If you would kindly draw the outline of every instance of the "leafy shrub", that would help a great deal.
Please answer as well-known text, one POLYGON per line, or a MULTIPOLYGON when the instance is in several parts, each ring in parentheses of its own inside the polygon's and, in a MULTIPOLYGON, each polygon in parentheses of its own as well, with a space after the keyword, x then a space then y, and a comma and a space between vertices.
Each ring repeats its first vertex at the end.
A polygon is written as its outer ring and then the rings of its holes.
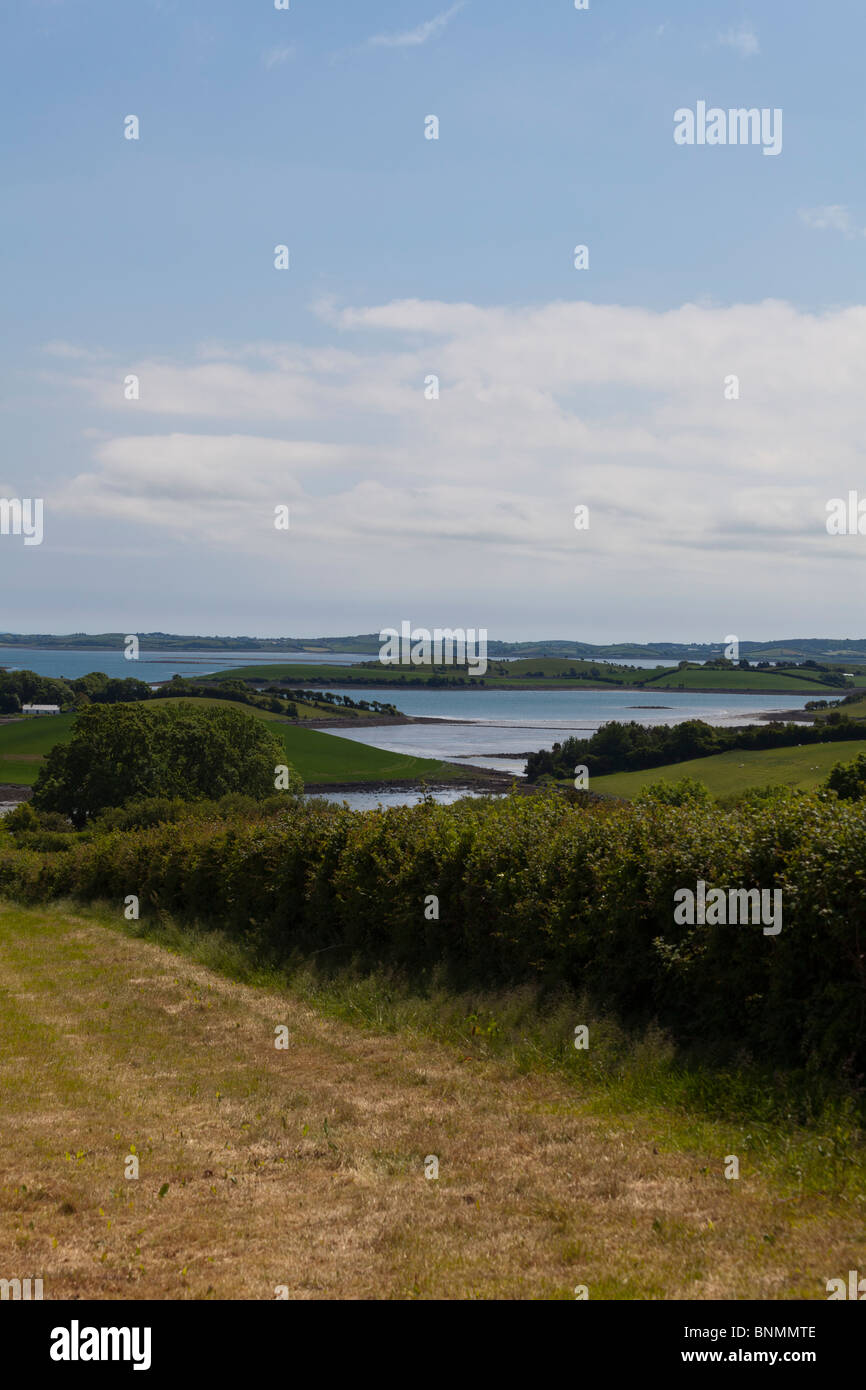
POLYGON ((295 802, 287 793, 276 793, 269 797, 259 800, 241 793, 230 793, 218 799, 190 802, 180 798, 146 798, 103 811, 89 823, 100 833, 112 830, 127 832, 192 819, 210 819, 221 820, 242 819, 246 821, 269 817, 287 811, 295 802))
POLYGON ((40 851, 53 853, 58 852, 64 852, 73 848, 75 838, 68 833, 41 829, 30 830, 18 832, 15 837, 15 844, 19 849, 40 851))
POLYGON ((93 819, 92 823, 100 832, 115 829, 125 831, 148 828, 156 825, 175 822, 182 819, 188 810, 189 804, 181 798, 152 797, 131 801, 121 807, 108 808, 93 819))
POLYGON ((671 783, 661 781, 645 785, 634 799, 636 804, 645 804, 653 802, 673 806, 680 806, 692 804, 708 804, 713 800, 705 784, 694 778, 686 777, 671 783))
POLYGON ((36 812, 29 802, 23 800, 5 816, 2 823, 4 828, 14 834, 35 829, 40 822, 36 812))

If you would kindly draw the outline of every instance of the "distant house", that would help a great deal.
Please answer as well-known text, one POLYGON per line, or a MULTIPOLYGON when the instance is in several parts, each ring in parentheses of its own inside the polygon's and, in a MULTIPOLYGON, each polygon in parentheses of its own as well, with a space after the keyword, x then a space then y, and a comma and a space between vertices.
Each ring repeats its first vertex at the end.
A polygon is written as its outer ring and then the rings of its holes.
POLYGON ((60 706, 55 704, 22 704, 22 712, 26 714, 45 715, 51 715, 60 714, 60 706))

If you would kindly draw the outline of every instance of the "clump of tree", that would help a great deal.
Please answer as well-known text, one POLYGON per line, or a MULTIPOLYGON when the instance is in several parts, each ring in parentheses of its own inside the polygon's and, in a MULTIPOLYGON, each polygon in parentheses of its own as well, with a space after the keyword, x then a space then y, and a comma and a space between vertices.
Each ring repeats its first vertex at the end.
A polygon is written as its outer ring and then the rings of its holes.
MULTIPOLYGON (((185 801, 216 800, 230 793, 240 793, 258 800, 275 794, 276 767, 287 766, 284 745, 278 734, 265 722, 235 709, 184 705, 161 706, 141 703, 86 707, 77 718, 70 743, 57 745, 49 752, 35 785, 32 799, 35 809, 59 812, 79 828, 104 810, 148 798, 180 798, 185 801)), ((296 794, 303 789, 299 775, 290 767, 286 791, 296 794)))
POLYGON ((30 670, 0 671, 0 713, 19 713, 22 705, 27 703, 54 704, 71 709, 76 693, 72 683, 61 679, 41 676, 30 670))
POLYGON ((824 786, 835 793, 841 800, 861 801, 866 795, 866 754, 861 753, 849 764, 838 763, 832 768, 824 786))
MULTIPOLYGON (((323 704, 387 715, 396 715, 400 712, 394 704, 373 699, 360 699, 356 700, 349 696, 326 690, 315 690, 293 689, 292 694, 300 701, 313 704, 323 704)), ((277 687, 267 687, 266 691, 274 691, 277 687)))
POLYGON ((93 672, 73 680, 44 676, 29 670, 16 671, 0 672, 0 713, 18 713, 23 703, 56 704, 63 710, 78 708, 90 703, 113 703, 149 700, 153 693, 149 684, 133 677, 121 679, 111 678, 101 672, 93 672))

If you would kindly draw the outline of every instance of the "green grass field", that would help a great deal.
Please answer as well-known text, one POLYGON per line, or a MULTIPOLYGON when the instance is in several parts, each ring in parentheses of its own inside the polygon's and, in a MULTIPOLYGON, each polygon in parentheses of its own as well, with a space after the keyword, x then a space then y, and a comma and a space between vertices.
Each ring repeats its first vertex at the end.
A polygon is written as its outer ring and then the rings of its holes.
POLYGON ((407 780, 430 778, 449 780, 457 775, 470 778, 471 774, 440 761, 410 756, 380 749, 335 735, 284 724, 280 730, 286 749, 287 759, 300 773, 305 783, 325 784, 407 780))
POLYGON ((709 757, 632 772, 617 773, 591 780, 591 791, 630 799, 649 783, 657 782, 674 783, 687 776, 703 782, 714 797, 719 798, 740 793, 750 788, 770 785, 805 790, 813 789, 825 781, 835 763, 853 761, 864 747, 858 741, 848 741, 754 751, 735 750, 709 757))
POLYGON ((835 710, 816 711, 814 717, 817 721, 825 721, 830 714, 837 712, 855 721, 866 720, 866 695, 848 704, 838 705, 835 710))
POLYGON ((65 742, 69 740, 75 716, 69 714, 25 719, 9 723, 0 724, 0 782, 18 786, 30 786, 35 781, 42 758, 58 742, 65 742))
MULTIPOLYGON (((806 676, 795 670, 768 671, 691 668, 682 671, 672 667, 630 668, 607 667, 596 662, 555 658, 527 658, 507 663, 490 661, 482 680, 486 689, 545 688, 548 684, 558 689, 641 687, 652 690, 723 691, 750 693, 796 693, 818 698, 844 694, 842 689, 824 684, 818 671, 806 676)), ((377 664, 366 668, 319 664, 315 665, 256 666, 252 665, 214 674, 211 680, 230 676, 243 680, 291 681, 301 687, 320 684, 343 688, 363 687, 396 689, 406 686, 426 685, 442 676, 453 678, 462 674, 456 667, 428 667, 396 668, 377 664)), ((464 673, 464 683, 470 687, 471 678, 464 673)))
MULTIPOLYGON (((451 780, 461 774, 450 765, 434 760, 400 754, 279 721, 280 716, 270 712, 203 697, 172 697, 164 702, 171 704, 183 703, 240 709, 251 716, 276 723, 286 748, 287 761, 299 771, 305 783, 326 784, 402 781, 421 779, 451 780)), ((55 743, 70 741, 75 715, 63 715, 0 724, 0 783, 31 787, 36 780, 43 758, 55 743)))
POLYGON ((844 694, 842 689, 835 690, 819 681, 819 673, 811 678, 788 671, 742 671, 734 670, 693 668, 683 671, 672 669, 651 684, 657 689, 722 690, 776 693, 781 692, 801 693, 816 698, 825 698, 831 693, 844 694))

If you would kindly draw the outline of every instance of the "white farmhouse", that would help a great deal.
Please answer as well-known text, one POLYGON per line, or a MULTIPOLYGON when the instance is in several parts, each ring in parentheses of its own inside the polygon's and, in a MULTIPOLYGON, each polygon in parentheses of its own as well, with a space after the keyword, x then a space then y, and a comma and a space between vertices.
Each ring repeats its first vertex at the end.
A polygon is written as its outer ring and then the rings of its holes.
POLYGON ((60 714, 60 706, 55 704, 22 704, 22 712, 26 714, 45 715, 51 715, 60 714))

